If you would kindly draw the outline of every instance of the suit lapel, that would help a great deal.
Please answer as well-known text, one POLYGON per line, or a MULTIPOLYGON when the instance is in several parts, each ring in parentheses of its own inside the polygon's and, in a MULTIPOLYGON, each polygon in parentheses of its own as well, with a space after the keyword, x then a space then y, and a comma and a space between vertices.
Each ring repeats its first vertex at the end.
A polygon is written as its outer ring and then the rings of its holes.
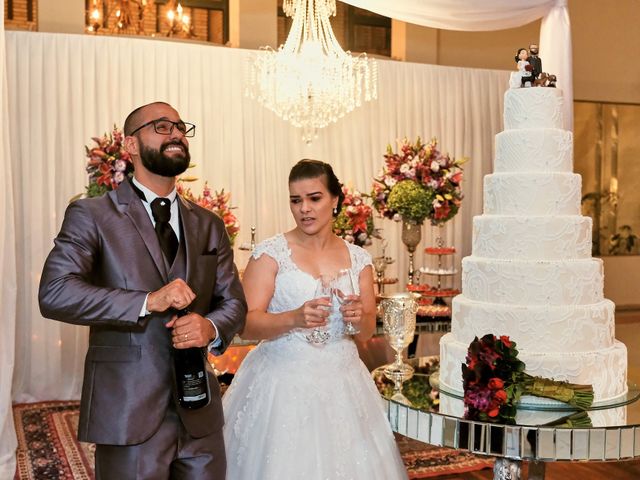
POLYGON ((195 268, 198 257, 200 253, 198 249, 198 233, 200 230, 199 219, 191 204, 185 200, 180 196, 178 196, 178 202, 182 225, 181 240, 185 242, 186 264, 186 280, 189 284, 190 277, 195 268))
POLYGON ((167 282, 168 274, 161 248, 150 218, 141 201, 137 196, 128 182, 126 181, 121 183, 116 192, 119 208, 125 215, 129 217, 140 235, 157 268, 158 272, 165 282, 167 282))

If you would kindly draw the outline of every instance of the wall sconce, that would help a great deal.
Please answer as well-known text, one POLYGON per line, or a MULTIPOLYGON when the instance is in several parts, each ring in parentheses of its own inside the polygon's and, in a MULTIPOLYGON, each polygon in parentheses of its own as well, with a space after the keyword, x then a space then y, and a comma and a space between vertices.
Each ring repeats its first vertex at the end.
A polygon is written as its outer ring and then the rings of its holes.
POLYGON ((169 29, 166 35, 169 37, 181 34, 188 38, 195 37, 194 28, 190 16, 184 13, 182 5, 174 0, 171 0, 168 4, 167 18, 169 29))

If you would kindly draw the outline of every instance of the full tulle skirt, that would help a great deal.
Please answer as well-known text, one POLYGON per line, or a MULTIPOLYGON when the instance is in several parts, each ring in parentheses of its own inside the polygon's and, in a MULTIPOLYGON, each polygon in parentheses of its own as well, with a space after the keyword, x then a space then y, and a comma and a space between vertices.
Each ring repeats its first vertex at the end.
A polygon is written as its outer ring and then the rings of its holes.
POLYGON ((223 399, 225 418, 224 438, 227 455, 227 479, 232 480, 329 480, 340 479, 385 480, 406 479, 407 475, 386 416, 380 396, 368 371, 359 358, 355 344, 349 337, 319 346, 294 335, 290 337, 262 343, 246 357, 223 399))

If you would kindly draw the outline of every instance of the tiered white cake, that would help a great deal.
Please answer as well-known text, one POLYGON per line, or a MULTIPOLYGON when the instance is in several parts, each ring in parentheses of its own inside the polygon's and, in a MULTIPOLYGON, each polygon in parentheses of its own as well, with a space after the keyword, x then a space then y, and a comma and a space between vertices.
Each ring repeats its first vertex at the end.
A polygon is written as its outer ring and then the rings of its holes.
MULTIPOLYGON (((562 93, 560 89, 537 87, 509 89, 504 96, 504 131, 496 135, 495 172, 484 178, 484 214, 473 219, 472 255, 462 260, 462 293, 453 300, 452 331, 441 339, 441 388, 459 393, 463 391, 461 368, 471 341, 488 333, 507 335, 517 343, 520 359, 526 363, 526 373, 593 386, 596 403, 611 400, 627 392, 627 348, 614 338, 614 304, 603 296, 603 261, 591 257, 592 218, 580 216, 581 176, 572 172, 573 146, 571 132, 562 129, 562 93)), ((544 399, 525 397, 522 403, 547 403, 544 399)))

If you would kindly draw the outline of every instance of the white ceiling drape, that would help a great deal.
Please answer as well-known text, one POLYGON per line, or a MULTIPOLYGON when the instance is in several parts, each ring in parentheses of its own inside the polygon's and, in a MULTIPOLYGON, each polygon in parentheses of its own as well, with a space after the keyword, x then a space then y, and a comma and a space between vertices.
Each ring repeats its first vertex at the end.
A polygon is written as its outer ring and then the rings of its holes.
MULTIPOLYGON (((573 86, 571 29, 568 12, 567 0, 395 0, 340 0, 345 3, 402 21, 432 28, 465 31, 487 31, 514 28, 542 18, 539 44, 544 70, 557 76, 559 85, 563 90, 565 103, 564 120, 566 129, 573 130, 573 86)), ((514 52, 520 46, 514 44, 514 52)))

